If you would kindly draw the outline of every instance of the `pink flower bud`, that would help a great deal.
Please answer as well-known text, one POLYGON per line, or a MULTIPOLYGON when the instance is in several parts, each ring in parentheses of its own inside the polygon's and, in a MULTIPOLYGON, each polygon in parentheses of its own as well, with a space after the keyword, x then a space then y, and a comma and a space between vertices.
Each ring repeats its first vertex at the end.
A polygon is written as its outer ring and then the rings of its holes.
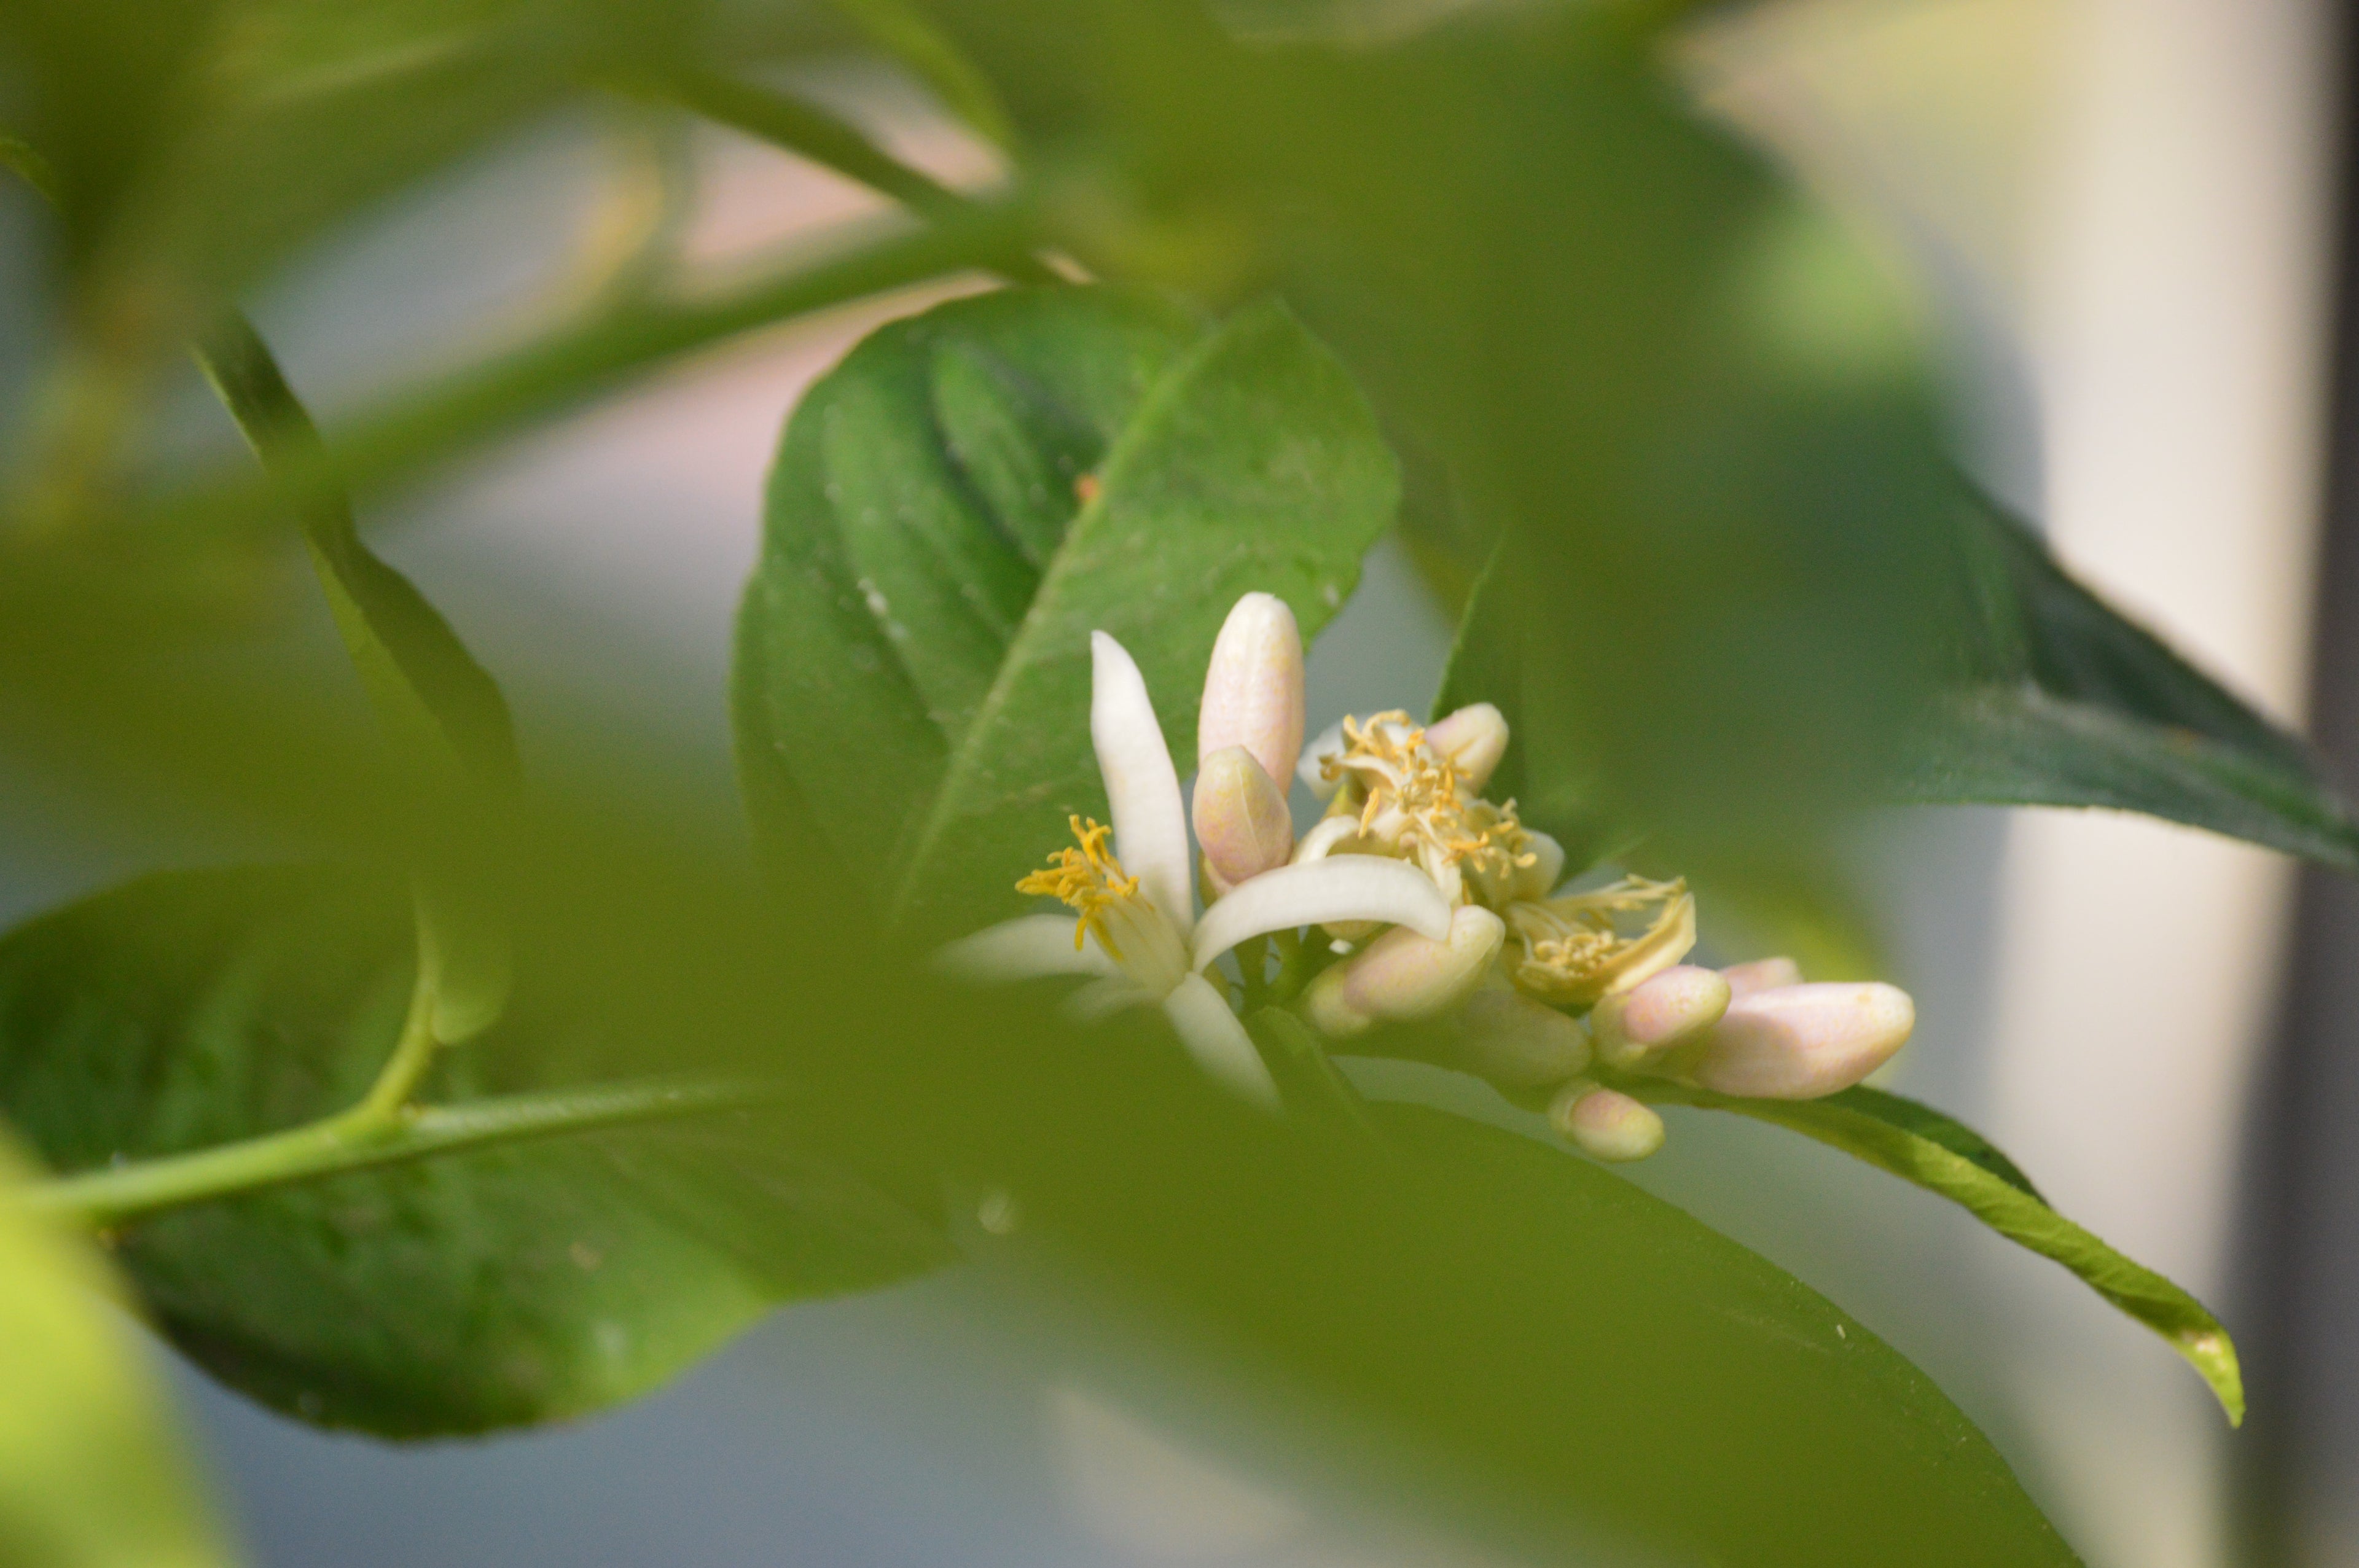
POLYGON ((1198 730, 1200 764, 1217 752, 1242 746, 1272 781, 1290 779, 1302 748, 1304 723, 1303 650, 1294 615, 1285 602, 1268 593, 1247 593, 1233 607, 1216 640, 1204 685, 1198 730))
POLYGON ((1365 1032, 1380 1021, 1406 1022, 1430 1017, 1453 1007, 1478 985, 1504 943, 1506 927, 1498 916, 1478 906, 1465 905, 1453 910, 1449 938, 1437 942, 1403 926, 1388 931, 1362 952, 1319 975, 1303 995, 1304 1012, 1314 1025, 1331 1036, 1344 1039, 1365 1032))
POLYGON ((1437 755, 1451 762, 1464 779, 1467 789, 1479 795, 1503 757, 1509 737, 1508 725, 1498 708, 1488 703, 1477 703, 1458 709, 1425 730, 1425 745, 1437 755))
POLYGON ((1892 1056, 1908 1039, 1914 1026, 1914 1002, 1905 991, 1882 983, 1820 983, 1785 987, 1756 993, 1734 1002, 1710 1033, 1691 1076, 1702 1087, 1733 1096, 1798 1100, 1820 1098, 1858 1083, 1892 1056))
POLYGON ((1570 1016, 1525 997, 1505 985, 1480 988, 1469 998, 1458 1022, 1461 1065, 1493 1083, 1513 1087, 1536 1087, 1562 1081, 1588 1068, 1592 1054, 1587 1033, 1570 1016))
POLYGON ((1635 1098, 1583 1080, 1575 1080, 1560 1092, 1549 1108, 1550 1123, 1586 1154, 1602 1161, 1624 1162, 1643 1159, 1661 1149, 1667 1130, 1658 1112, 1635 1098))
POLYGON ((1292 821, 1284 793, 1246 749, 1234 745, 1204 758, 1192 790, 1192 817, 1198 842, 1221 883, 1230 888, 1286 862, 1293 850, 1292 821))
POLYGON ((1719 972, 1728 982, 1734 998, 1739 999, 1767 990, 1792 987, 1803 983, 1803 974, 1795 960, 1787 957, 1774 957, 1724 968, 1719 972))
POLYGON ((1697 966, 1679 965, 1666 969, 1628 990, 1606 996, 1592 1010, 1590 1023, 1601 1058, 1615 1068, 1626 1069, 1701 1033, 1719 1021, 1731 1006, 1731 985, 1721 974, 1697 966))

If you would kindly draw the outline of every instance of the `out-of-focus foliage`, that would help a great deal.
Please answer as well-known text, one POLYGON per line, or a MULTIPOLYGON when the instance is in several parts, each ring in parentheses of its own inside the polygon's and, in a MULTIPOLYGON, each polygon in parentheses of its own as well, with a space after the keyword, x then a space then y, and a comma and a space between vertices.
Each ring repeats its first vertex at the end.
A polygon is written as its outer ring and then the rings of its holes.
POLYGON ((0 1153, 0 1561, 45 1568, 223 1568, 228 1560, 159 1411, 159 1395, 113 1304, 114 1283, 87 1244, 17 1212, 13 1199, 30 1173, 12 1147, 0 1153))
MULTIPOLYGON (((951 1193, 1006 1192, 1051 1267, 1226 1355, 1332 1425, 1365 1476, 1530 1556, 1846 1564, 2071 1562, 1992 1447, 1913 1368, 1794 1280, 1566 1152, 1429 1112, 1364 1106, 1289 1014, 1254 1021, 1290 1108, 1274 1119, 1224 1098, 1156 1028, 1069 1029, 1033 994, 944 994, 925 979, 929 940, 1000 914, 1068 810, 1094 810, 1082 659, 1100 627, 1136 654, 1183 765, 1211 634, 1241 590, 1276 591, 1315 633, 1399 504, 1473 597, 1444 696, 1506 708, 1516 741, 1495 787, 1586 861, 1647 856, 1757 885, 1761 909, 1840 907, 1790 875, 1853 806, 1891 795, 2127 806, 2348 864, 2350 819, 2297 747, 2070 582, 2025 535, 1975 515, 1942 454, 1908 297, 1756 155, 1695 115, 1657 54, 1669 5, 1472 5, 1429 26, 1408 6, 1201 5, 1190 0, 846 0, 842 6, 614 0, 30 0, 0 12, 0 124, 55 203, 59 327, 0 524, 0 746, 168 838, 227 823, 381 868, 158 878, 38 921, 0 945, 0 1103, 59 1170, 78 1178, 324 1117, 360 1098, 395 1040, 418 961, 394 881, 454 845, 516 936, 514 1005, 425 1080, 430 1104, 700 1072, 758 1085, 763 1108, 371 1165, 131 1218, 119 1242, 145 1307, 207 1367, 297 1415, 400 1433, 471 1430, 584 1411, 648 1386, 778 1299, 878 1281, 940 1260, 951 1193), (1056 252, 1103 280, 968 301, 879 331, 788 422, 739 632, 735 714, 766 883, 699 823, 673 767, 625 746, 528 782, 494 833, 465 790, 418 787, 414 764, 501 700, 437 615, 361 547, 349 514, 445 458, 681 354, 840 303, 950 275, 1049 276, 1056 252), (915 215, 844 235, 727 294, 627 290, 503 356, 388 396, 315 442, 257 340, 220 336, 239 298, 366 204, 609 89, 709 108, 908 198, 915 215), (1008 188, 944 200, 839 121, 762 109, 773 70, 842 48, 882 49, 1012 157, 1008 188), (308 533, 391 748, 372 747, 299 666, 262 670, 223 619, 267 602, 290 522, 308 533), (266 461, 266 475, 143 473, 159 377, 197 341, 266 461)), ((2234 1407, 2234 1355, 2201 1307, 2052 1214, 2002 1154, 1933 1111, 1858 1093, 1765 1114, 1954 1197, 2174 1338, 2234 1407)), ((0 1448, 0 1496, 85 1497, 38 1465, 0 1448)), ((466 963, 496 946, 479 922, 428 922, 466 963)))
POLYGON ((1900 792, 1912 799, 2105 807, 2138 811, 2246 839, 2349 871, 2359 869, 2359 827, 2310 748, 2229 693, 2151 633, 2122 616, 2063 570, 2022 524, 1976 504, 1965 519, 1965 541, 1978 607, 1969 650, 1970 682, 1940 703, 1900 792))
POLYGON ((1364 402, 1330 355, 1278 308, 1248 309, 1216 330, 1150 301, 1071 289, 957 302, 878 333, 810 393, 789 423, 771 486, 765 557, 748 591, 737 674, 741 756, 766 833, 818 839, 838 865, 857 871, 881 918, 954 936, 1021 908, 1012 886, 1062 835, 1067 814, 1108 815, 1088 736, 1090 632, 1108 631, 1138 659, 1173 748, 1192 754, 1196 697, 1220 619, 1245 590, 1277 592, 1314 633, 1357 583, 1360 558, 1389 522, 1397 492, 1393 464, 1364 402))
MULTIPOLYGON (((497 685, 415 585, 361 542, 349 503, 341 494, 328 494, 302 509, 303 537, 334 619, 397 762, 438 807, 426 815, 440 833, 420 835, 409 850, 418 882, 420 962, 431 967, 435 1034, 446 1043, 468 1039, 497 1019, 510 987, 510 945, 495 893, 474 872, 486 837, 514 804, 520 773, 511 717, 497 685)), ((266 469, 319 460, 319 434, 265 344, 244 317, 232 313, 197 345, 200 362, 266 469)))
MULTIPOLYGON (((342 1175, 165 1215, 125 1231, 117 1256, 161 1329, 223 1380, 303 1420, 403 1436, 470 1432, 576 1416, 642 1392, 693 1362, 782 1300, 875 1285, 940 1260, 943 1244, 927 1223, 867 1183, 811 1168, 738 1116, 499 1148, 342 1175)), ((317 869, 276 868, 154 876, 27 925, 0 943, 0 1102, 53 1166, 66 1171, 198 1150, 310 1121, 358 1101, 399 1031, 416 957, 407 901, 395 886, 317 869)), ((443 1102, 631 1075, 654 1065, 558 1000, 527 996, 502 1026, 445 1058, 429 1094, 443 1102)))

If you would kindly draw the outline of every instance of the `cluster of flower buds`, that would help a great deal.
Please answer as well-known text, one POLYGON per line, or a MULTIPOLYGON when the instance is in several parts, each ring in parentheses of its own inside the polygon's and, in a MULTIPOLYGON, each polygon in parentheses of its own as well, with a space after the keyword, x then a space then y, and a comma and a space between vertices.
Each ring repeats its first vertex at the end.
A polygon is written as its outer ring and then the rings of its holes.
POLYGON ((1630 877, 1581 892, 1558 891, 1566 854, 1553 838, 1519 822, 1514 801, 1493 803, 1482 794, 1509 744, 1508 723, 1495 706, 1476 703, 1422 728, 1399 711, 1345 720, 1303 747, 1302 645, 1290 611, 1274 596, 1250 594, 1234 608, 1217 639, 1202 698, 1192 816, 1209 900, 1279 869, 1357 855, 1409 862, 1428 876, 1451 906, 1446 933, 1349 919, 1320 928, 1341 957, 1311 980, 1299 1001, 1304 1017, 1331 1039, 1346 1042, 1386 1024, 1445 1020, 1458 1064, 1521 1096, 1547 1096, 1553 1124, 1585 1152, 1603 1160, 1641 1159, 1661 1146, 1665 1129, 1657 1112, 1626 1090, 1662 1078, 1735 1097, 1812 1099, 1856 1084, 1897 1052, 1914 1025, 1908 994, 1886 984, 1806 984, 1794 962, 1780 957, 1715 970, 1682 963, 1696 941, 1695 901, 1683 883, 1630 877), (1285 795, 1292 773, 1328 803, 1324 816, 1297 841, 1285 795))

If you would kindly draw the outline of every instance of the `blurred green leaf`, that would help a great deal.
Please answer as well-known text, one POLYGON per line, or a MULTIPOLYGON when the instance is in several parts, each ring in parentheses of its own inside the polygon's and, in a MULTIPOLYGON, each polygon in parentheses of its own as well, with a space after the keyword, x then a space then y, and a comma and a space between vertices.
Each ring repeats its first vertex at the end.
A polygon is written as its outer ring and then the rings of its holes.
MULTIPOLYGON (((469 1039, 496 1021, 510 988, 510 938, 498 897, 482 871, 484 847, 519 784, 521 772, 508 708, 494 677, 477 663, 450 624, 408 579, 367 548, 358 535, 349 503, 340 492, 325 492, 301 509, 302 534, 342 639, 385 733, 393 765, 440 803, 424 814, 433 831, 414 845, 422 961, 431 966, 435 1038, 449 1044, 469 1039)), ((267 347, 243 316, 233 312, 198 345, 199 362, 266 468, 275 471, 321 460, 320 435, 267 347)))
MULTIPOLYGON (((164 1332, 223 1380, 304 1420, 401 1436, 471 1432, 579 1415, 643 1392, 701 1357, 781 1300, 867 1287, 929 1265, 940 1254, 935 1233, 866 1183, 797 1159, 757 1126, 723 1117, 471 1152, 347 1174, 166 1213, 125 1227, 116 1254, 164 1332)), ((211 1146, 319 1119, 359 1099, 398 1033, 413 961, 407 902, 396 888, 327 871, 278 869, 176 873, 149 878, 31 923, 0 942, 0 1105, 61 1171, 211 1146)), ((436 1099, 594 1079, 608 1051, 596 1028, 523 999, 478 1049, 448 1056, 428 1087, 436 1099)))
POLYGON ((925 15, 922 9, 903 0, 828 0, 832 8, 850 20, 871 42, 919 76, 970 128, 1003 148, 1012 146, 1015 133, 994 83, 925 15))
POLYGON ((116 1284, 86 1241, 60 1233, 22 1213, 12 1199, 27 1174, 12 1147, 0 1147, 0 1560, 16 1568, 222 1568, 230 1561, 177 1450, 177 1440, 160 1413, 160 1391, 142 1363, 146 1352, 111 1308, 116 1284))
POLYGON ((2065 1563, 2076 1562, 1983 1436, 1930 1382, 1865 1328, 1774 1266, 1587 1161, 1526 1138, 1419 1107, 1372 1105, 1380 1142, 1187 1129, 1193 1151, 1121 1124, 1093 1131, 1059 1123, 1028 1155, 1008 1145, 1001 1169, 1027 1211, 1141 1287, 1159 1312, 1181 1305, 1215 1345, 1252 1367, 1282 1373, 1287 1408, 1313 1416, 1332 1399, 1358 1483, 1507 1509, 1515 1554, 1555 1562, 1649 1561, 1767 1565, 2065 1563), (1065 1151, 1083 1141, 1093 1156, 1086 1182, 1065 1151))
MULTIPOLYGON (((1923 339, 1907 291, 1763 160, 1698 119, 1653 52, 1590 6, 1479 7, 1404 39, 1358 48, 1239 46, 1180 5, 1037 0, 1071 35, 1047 49, 1000 35, 993 59, 1024 85, 1010 100, 1072 157, 1057 211, 1085 262, 1133 273, 1154 266, 1206 293, 1273 287, 1348 362, 1384 416, 1444 474, 1467 543, 1501 552, 1489 578, 1493 647, 1518 689, 1498 694, 1454 678, 1451 696, 1499 700, 1526 746, 1523 781, 1505 788, 1543 822, 1577 814, 1684 840, 1742 840, 1828 817, 1867 796, 1935 681, 1945 649, 1950 475, 1931 415, 1923 339)), ((951 4, 972 48, 990 49, 998 7, 951 4)))
POLYGON ((1963 521, 1971 587, 1978 611, 1968 652, 1971 683, 1941 702, 1900 785, 1905 799, 2109 808, 2136 811, 2274 848, 2348 871, 2359 871, 2359 829, 2348 803, 2309 748, 2072 579, 2026 525, 1984 504, 1973 503, 1963 521))
POLYGON ((1191 756, 1198 695, 1214 634, 1235 598, 1256 589, 1288 600, 1308 637, 1356 585, 1361 557, 1391 519, 1396 470, 1365 405, 1338 364, 1280 308, 1255 307, 1209 333, 1163 304, 1100 290, 1016 291, 950 305, 881 330, 806 396, 788 425, 771 487, 766 551, 746 596, 737 671, 740 761, 754 802, 796 801, 800 822, 759 825, 818 842, 874 896, 876 914, 950 934, 1018 907, 1012 884, 1061 838, 1064 815, 1105 813, 1088 730, 1091 631, 1110 632, 1138 659, 1176 757, 1191 756))
POLYGON ((2062 1264, 2119 1309, 2161 1336, 2205 1379, 2234 1425, 2243 1422, 2245 1397, 2235 1346, 2218 1320, 2190 1294, 2162 1276, 2133 1261, 2058 1213, 2041 1198, 2017 1167, 1980 1135, 1928 1107, 1861 1087, 1810 1102, 1737 1098, 1647 1079, 1631 1090, 1647 1099, 1733 1112, 1794 1130, 1959 1203, 1991 1227, 2027 1249, 2062 1264))

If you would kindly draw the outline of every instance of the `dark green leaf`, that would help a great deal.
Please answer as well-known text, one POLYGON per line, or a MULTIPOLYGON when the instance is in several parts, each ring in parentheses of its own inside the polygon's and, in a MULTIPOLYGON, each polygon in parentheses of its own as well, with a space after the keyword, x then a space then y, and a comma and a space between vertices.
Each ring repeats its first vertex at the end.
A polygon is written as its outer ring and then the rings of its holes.
POLYGON ((1190 754, 1199 690, 1214 633, 1237 596, 1259 589, 1288 600, 1308 636, 1355 586, 1361 557, 1391 518, 1396 470, 1366 406, 1335 362, 1280 308, 1250 308, 1213 331, 1158 303, 1099 289, 1018 291, 956 303, 881 330, 809 394, 789 422, 771 487, 766 551, 747 597, 738 676, 739 747, 753 801, 798 800, 814 832, 884 917, 948 933, 1017 909, 1012 884, 1062 838, 1065 815, 1105 813, 1087 730, 1092 630, 1110 632, 1140 663, 1175 756, 1190 754))
MULTIPOLYGON (((117 1255, 165 1333, 223 1380, 303 1419, 400 1436, 467 1432, 581 1414, 646 1390, 712 1349, 781 1299, 865 1287, 925 1265, 936 1255, 932 1233, 868 1184, 770 1148, 760 1129, 725 1117, 491 1150, 332 1177, 158 1216, 124 1230, 117 1255)), ((60 1172, 200 1148, 310 1121, 357 1101, 397 1034, 414 963, 407 902, 397 888, 314 870, 246 870, 152 877, 27 925, 0 942, 0 1104, 60 1172)), ((554 1017, 526 998, 476 1049, 447 1055, 429 1098, 523 1089, 595 1076, 603 1049, 594 1028, 554 1017)))
POLYGON ((1908 1098, 1863 1085, 1828 1096, 1813 1103, 1855 1112, 1885 1121, 1912 1135, 1938 1144, 2030 1196, 2046 1201, 2026 1175, 2007 1156, 1976 1131, 1935 1108, 1908 1098))
POLYGON ((228 1561, 160 1412, 160 1395, 141 1363, 141 1350, 104 1305, 117 1285, 88 1244, 25 1216, 13 1200, 26 1174, 12 1147, 0 1146, 0 1560, 16 1568, 219 1568, 228 1561))
POLYGON ((2359 829, 2344 799, 2309 748, 2070 577, 2027 526, 1978 501, 1965 511, 1963 544, 1975 614, 1967 655, 1969 683, 1940 705, 1901 784, 1903 797, 1919 801, 2110 807, 2144 813, 2258 843, 2347 871, 2359 870, 2359 829))
POLYGON ((1631 1091, 1651 1100, 1730 1111, 1794 1130, 1959 1203, 2000 1234, 2066 1267, 2125 1313, 2158 1334, 2204 1378, 2234 1425, 2244 1419, 2245 1397, 2235 1346, 2224 1328, 2200 1302, 2164 1277, 2133 1261, 2052 1209, 2008 1160, 1981 1137, 1937 1112, 1893 1096, 1858 1088, 1812 1102, 1736 1098, 1652 1081, 1640 1081, 1631 1091))

